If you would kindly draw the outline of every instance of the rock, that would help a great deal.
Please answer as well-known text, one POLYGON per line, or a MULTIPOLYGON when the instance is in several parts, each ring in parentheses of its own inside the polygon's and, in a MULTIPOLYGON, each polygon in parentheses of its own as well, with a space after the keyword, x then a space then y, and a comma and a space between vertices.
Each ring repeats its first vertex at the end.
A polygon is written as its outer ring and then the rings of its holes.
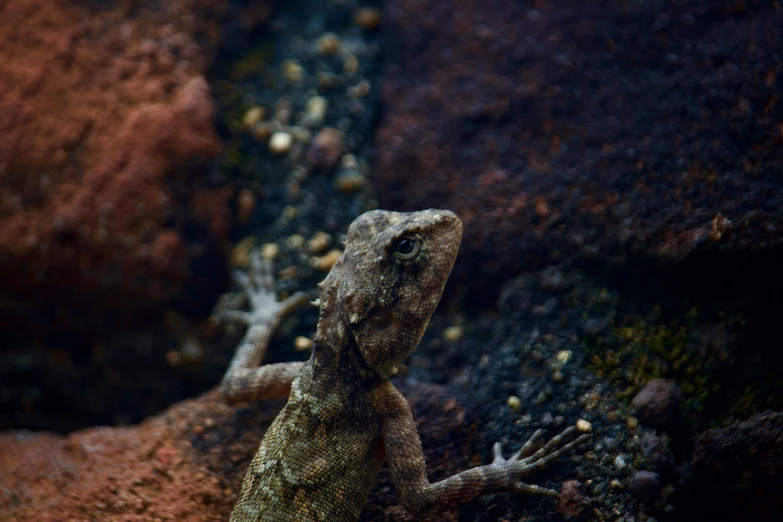
POLYGON ((683 497, 689 499, 688 503, 679 508, 684 520, 692 519, 735 520, 779 520, 783 505, 783 412, 766 412, 757 414, 742 422, 736 422, 727 428, 706 430, 697 439, 691 464, 692 474, 690 484, 683 497))
POLYGON ((315 168, 327 171, 334 169, 346 151, 343 142, 343 134, 336 129, 327 127, 321 130, 315 135, 306 155, 308 162, 315 168))
POLYGON ((269 150, 274 154, 282 155, 288 153, 290 150, 294 139, 290 133, 283 131, 273 133, 269 141, 269 150))
POLYGON ((581 484, 575 480, 568 480, 563 482, 560 493, 561 497, 557 501, 555 508, 559 514, 575 517, 581 515, 583 500, 581 493, 581 484))
MULTIPOLYGON (((200 521, 227 520, 234 505, 245 472, 264 432, 282 406, 281 401, 231 406, 224 404, 216 390, 195 399, 184 401, 136 426, 92 428, 63 436, 46 433, 10 432, 0 434, 0 518, 5 522, 51 520, 53 512, 62 520, 136 521, 177 520, 200 521)), ((411 405, 424 447, 431 479, 438 480, 471 466, 474 424, 451 390, 433 385, 410 385, 403 390, 411 405)), ((391 483, 388 471, 384 469, 362 514, 362 521, 380 520, 410 522, 415 520, 402 510, 391 483)), ((455 514, 444 513, 444 520, 457 521, 455 514)))
POLYGON ((382 17, 380 12, 378 9, 367 7, 362 7, 357 9, 354 15, 354 22, 364 30, 371 30, 376 28, 380 25, 382 17))
POLYGON ((679 412, 679 408, 682 397, 682 393, 678 386, 671 381, 664 379, 653 379, 632 399, 631 404, 636 410, 640 421, 650 427, 663 428, 669 426, 676 418, 679 412))
POLYGON ((639 443, 639 451, 643 457, 647 458, 654 469, 659 472, 664 472, 670 469, 674 462, 673 458, 664 441, 658 436, 650 434, 646 434, 641 439, 639 443))
POLYGON ((628 485, 629 491, 639 500, 647 504, 653 504, 659 496, 661 491, 661 482, 660 477, 657 473, 641 470, 635 473, 631 478, 628 485))
POLYGON ((783 10, 774 2, 746 2, 735 8, 708 0, 680 3, 663 13, 655 2, 626 3, 551 1, 543 8, 509 0, 391 0, 384 11, 384 27, 391 41, 383 84, 384 118, 376 135, 377 159, 371 174, 382 207, 409 210, 434 206, 455 210, 465 224, 463 247, 452 277, 470 287, 472 293, 491 300, 504 281, 519 273, 595 252, 624 254, 623 246, 656 260, 680 260, 699 248, 718 256, 724 247, 746 250, 766 249, 783 241, 783 222, 778 211, 783 203, 783 158, 779 127, 783 117, 783 62, 783 10))
POLYGON ((204 76, 212 53, 220 41, 228 4, 179 0, 152 7, 143 2, 95 4, 49 0, 5 0, 0 18, 0 180, 0 300, 18 305, 4 308, 0 328, 26 326, 37 333, 59 327, 95 330, 110 328, 108 316, 129 319, 136 313, 165 308, 176 296, 193 303, 211 300, 219 279, 211 260, 221 258, 231 224, 230 192, 210 187, 202 174, 221 148, 214 130, 212 100, 204 76), (193 267, 207 267, 205 273, 193 272, 193 267))

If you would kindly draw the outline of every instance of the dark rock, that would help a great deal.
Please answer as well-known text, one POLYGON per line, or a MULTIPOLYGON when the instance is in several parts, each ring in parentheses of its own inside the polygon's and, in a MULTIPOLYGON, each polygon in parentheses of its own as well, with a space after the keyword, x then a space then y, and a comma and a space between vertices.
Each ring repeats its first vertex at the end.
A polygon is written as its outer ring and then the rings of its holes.
MULTIPOLYGON (((0 23, 0 225, 0 329, 28 328, 35 336, 51 329, 105 331, 113 319, 133 320, 146 313, 163 310, 179 297, 185 302, 213 301, 216 295, 215 274, 219 272, 231 225, 230 190, 217 189, 202 176, 222 147, 214 128, 213 100, 205 78, 213 54, 223 39, 223 24, 228 21, 229 2, 204 3, 191 0, 178 0, 153 7, 145 3, 101 2, 99 8, 90 3, 43 0, 12 0, 3 2, 0 23)), ((258 2, 256 12, 269 11, 268 2, 258 2)), ((244 24, 248 30, 262 20, 244 24)), ((209 311, 202 305, 197 314, 209 311)))
POLYGON ((636 410, 639 420, 644 424, 658 428, 667 427, 677 416, 682 396, 682 392, 676 384, 666 379, 653 379, 632 399, 631 404, 636 410))
POLYGON ((399 209, 450 208, 461 216, 465 225, 464 242, 454 275, 479 295, 498 291, 496 281, 579 254, 618 253, 623 245, 656 259, 680 259, 697 249, 716 252, 724 246, 763 249, 783 239, 779 209, 783 200, 783 149, 780 145, 780 123, 783 119, 783 64, 783 11, 776 2, 721 2, 697 0, 684 3, 628 2, 579 2, 554 0, 537 10, 528 3, 509 0, 391 0, 384 16, 389 64, 383 86, 385 116, 376 138, 378 157, 372 173, 382 207, 399 209))
POLYGON ((783 423, 783 412, 768 412, 755 415, 743 422, 737 422, 727 428, 706 430, 697 440, 692 461, 692 478, 690 486, 683 494, 688 501, 683 507, 686 511, 683 519, 760 520, 780 520, 780 515, 783 511, 783 423))
POLYGON ((629 491, 638 499, 643 502, 648 504, 652 504, 656 501, 660 494, 661 488, 661 482, 660 477, 657 473, 648 471, 641 470, 636 472, 630 480, 628 486, 629 491))
POLYGON ((670 469, 673 464, 673 457, 666 444, 660 437, 650 434, 646 434, 641 439, 639 445, 639 450, 642 455, 647 458, 654 469, 659 472, 664 472, 670 469))

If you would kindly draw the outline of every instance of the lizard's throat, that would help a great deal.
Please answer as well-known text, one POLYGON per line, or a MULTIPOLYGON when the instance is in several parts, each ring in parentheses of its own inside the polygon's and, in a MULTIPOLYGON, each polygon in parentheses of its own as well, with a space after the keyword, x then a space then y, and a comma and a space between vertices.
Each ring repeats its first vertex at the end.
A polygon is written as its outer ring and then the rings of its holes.
POLYGON ((316 369, 325 370, 350 378, 372 381, 377 380, 380 376, 365 360, 352 337, 348 337, 345 343, 333 344, 316 339, 312 357, 313 364, 316 369))

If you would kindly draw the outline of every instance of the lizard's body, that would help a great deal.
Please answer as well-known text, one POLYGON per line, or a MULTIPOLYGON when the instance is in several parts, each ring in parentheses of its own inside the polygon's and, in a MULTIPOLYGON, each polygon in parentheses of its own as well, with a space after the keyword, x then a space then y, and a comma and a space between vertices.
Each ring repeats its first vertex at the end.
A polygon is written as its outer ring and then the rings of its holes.
POLYGON ((269 429, 249 468, 241 498, 232 515, 232 521, 269 520, 289 521, 320 520, 340 521, 357 519, 383 461, 383 449, 379 431, 380 423, 373 400, 373 381, 345 372, 344 386, 334 386, 330 379, 318 379, 318 371, 339 372, 340 367, 351 368, 339 355, 327 352, 319 345, 316 349, 320 353, 306 363, 293 383, 288 401, 269 429))
MULTIPOLYGON (((279 304, 240 276, 254 304, 254 312, 236 314, 251 325, 222 383, 222 390, 230 401, 288 396, 288 402, 268 430, 248 470, 231 522, 281 521, 302 522, 352 522, 357 520, 382 463, 387 460, 398 494, 408 511, 426 516, 446 507, 497 491, 515 491, 557 497, 556 492, 518 481, 584 440, 584 436, 556 450, 563 436, 572 432, 571 428, 530 456, 534 438, 508 460, 501 458, 499 444, 495 448, 495 461, 434 484, 428 482, 421 444, 406 400, 388 380, 400 362, 415 349, 438 302, 455 259, 462 234, 461 221, 450 211, 429 210, 413 213, 371 211, 357 218, 350 227, 345 251, 321 285, 320 314, 312 357, 306 363, 283 363, 257 367, 279 318, 303 301, 303 295, 296 295, 279 304)), ((267 274, 264 285, 271 287, 271 276, 267 274)))

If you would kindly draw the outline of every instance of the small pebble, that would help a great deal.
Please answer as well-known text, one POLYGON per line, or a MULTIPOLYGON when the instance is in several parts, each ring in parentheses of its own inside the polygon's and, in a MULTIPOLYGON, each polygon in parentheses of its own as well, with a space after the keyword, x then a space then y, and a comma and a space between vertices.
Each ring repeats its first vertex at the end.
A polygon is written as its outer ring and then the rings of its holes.
POLYGON ((326 98, 321 96, 312 96, 307 102, 303 122, 306 125, 313 127, 321 125, 325 119, 328 108, 328 102, 326 98))
POLYGON ((295 206, 287 205, 283 210, 281 215, 285 220, 290 221, 294 220, 298 216, 298 211, 295 206))
POLYGON ((556 357, 556 361, 560 364, 562 365, 567 363, 570 359, 572 355, 572 351, 568 350, 562 350, 557 352, 556 357))
POLYGON ((245 188, 239 191, 237 198, 238 214, 238 221, 241 223, 247 223, 252 215, 256 205, 256 199, 252 190, 245 188))
POLYGON ((357 170, 343 170, 339 172, 335 178, 335 186, 342 194, 353 194, 361 190, 366 186, 367 182, 364 176, 357 170))
POLYGON ((619 480, 615 479, 612 479, 610 483, 610 487, 611 487, 614 489, 623 489, 623 485, 622 484, 619 480))
POLYGON ((255 239, 252 237, 246 237, 233 247, 229 255, 229 261, 231 266, 237 268, 246 268, 249 264, 249 253, 255 245, 255 239))
POLYGON ((370 91, 370 83, 366 80, 361 80, 358 84, 347 89, 346 94, 350 97, 356 99, 365 97, 370 91))
POLYGON ((275 243, 267 243, 262 245, 260 251, 262 259, 271 260, 277 257, 280 250, 279 246, 275 243))
POLYGON ((355 155, 349 153, 342 156, 340 163, 340 168, 348 170, 359 170, 359 164, 357 159, 355 155))
POLYGON ((253 135, 257 140, 262 141, 267 141, 274 132, 277 126, 271 122, 265 122, 256 126, 253 130, 253 135))
POLYGON ((166 353, 166 361, 169 366, 174 367, 178 366, 181 362, 181 356, 179 352, 174 350, 171 350, 166 353))
POLYGON ((564 379, 564 375, 562 371, 558 370, 557 370, 553 372, 552 377, 553 382, 558 383, 562 382, 564 379))
POLYGON ((279 279, 294 279, 298 276, 299 272, 297 266, 292 265, 282 269, 278 274, 279 279))
POLYGON ((312 340, 304 336, 297 336, 294 341, 294 346, 297 351, 304 351, 311 350, 314 344, 312 340))
POLYGON ((348 74, 354 74, 358 71, 359 63, 358 59, 355 56, 351 55, 345 59, 343 66, 343 71, 348 74))
POLYGON ((632 416, 627 418, 627 427, 630 429, 635 429, 638 425, 638 418, 632 416))
POLYGON ((589 433, 592 431, 592 427, 591 423, 586 420, 582 419, 578 419, 576 423, 577 430, 581 432, 582 433, 589 433))
POLYGON ((659 378, 649 381, 641 391, 632 399, 631 404, 636 410, 639 421, 646 425, 659 428, 665 427, 675 420, 679 411, 682 393, 679 387, 671 381, 659 378))
POLYGON ((293 83, 297 83, 301 82, 304 76, 304 70, 298 61, 292 59, 290 60, 285 60, 282 64, 282 68, 283 74, 287 80, 293 83))
POLYGON ((521 403, 520 399, 516 396, 512 395, 507 398, 507 406, 513 410, 515 412, 519 412, 521 408, 521 403))
POLYGON ((647 504, 652 504, 658 499, 661 489, 661 482, 660 477, 657 473, 641 470, 635 473, 631 478, 628 484, 629 491, 639 500, 647 504))
POLYGON ((367 7, 363 7, 356 10, 354 14, 354 22, 360 27, 365 30, 371 30, 377 28, 381 22, 381 13, 379 9, 367 7))
POLYGON ((341 251, 338 249, 334 249, 329 252, 323 256, 319 257, 315 257, 311 258, 311 265, 315 268, 322 271, 326 271, 330 270, 341 254, 341 251))
POLYGON ((309 141, 311 136, 311 132, 306 128, 302 126, 293 126, 288 129, 294 139, 300 142, 305 143, 309 141))
POLYGON ((319 38, 318 43, 318 48, 321 53, 325 55, 331 55, 337 53, 341 47, 341 43, 339 37, 333 33, 325 33, 319 38))
POLYGON ((462 338, 464 331, 463 327, 458 325, 454 325, 456 326, 451 326, 444 329, 441 335, 442 339, 447 342, 458 342, 462 338))
POLYGON ((307 247, 310 252, 314 254, 319 254, 326 250, 332 241, 332 237, 328 233, 321 231, 317 231, 313 236, 307 243, 307 247))
POLYGON ((619 470, 625 468, 627 464, 624 455, 620 455, 616 456, 613 462, 614 466, 619 470))
POLYGON ((337 84, 338 78, 334 73, 327 71, 322 71, 317 73, 316 77, 319 90, 324 91, 329 90, 337 84))
POLYGON ((286 243, 289 248, 294 249, 299 249, 303 247, 305 243, 305 238, 298 234, 292 234, 286 239, 286 243))
POLYGON ((254 106, 246 111, 243 120, 243 126, 249 130, 254 128, 257 123, 261 121, 264 117, 264 109, 259 106, 254 106))
POLYGON ((307 159, 312 166, 319 169, 330 170, 336 166, 345 152, 345 148, 343 142, 343 134, 336 129, 327 127, 321 130, 315 135, 306 155, 307 159))
POLYGON ((273 133, 269 141, 269 150, 275 154, 285 154, 289 151, 293 142, 293 136, 287 132, 281 131, 273 133))
POLYGON ((288 96, 281 96, 277 101, 275 105, 275 119, 278 124, 287 125, 290 121, 292 113, 292 107, 293 103, 292 99, 288 96))

